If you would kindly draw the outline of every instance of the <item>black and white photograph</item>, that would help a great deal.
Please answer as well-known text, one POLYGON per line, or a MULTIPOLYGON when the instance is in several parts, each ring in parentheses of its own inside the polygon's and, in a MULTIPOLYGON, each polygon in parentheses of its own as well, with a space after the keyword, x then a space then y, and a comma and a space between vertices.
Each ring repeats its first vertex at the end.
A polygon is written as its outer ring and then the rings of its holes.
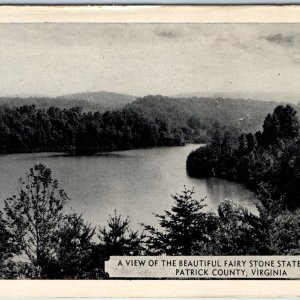
MULTIPOLYGON (((129 261, 129 257, 156 257, 168 267, 173 266, 175 278, 300 278, 300 273, 289 273, 289 268, 300 269, 300 88, 300 24, 275 23, 0 23, 0 279, 109 279, 113 276, 105 266, 117 256, 116 267, 143 267, 144 260, 129 261), (211 259, 179 260, 180 268, 163 257, 207 257, 211 259), (250 257, 239 263, 238 257, 250 257), (274 261, 272 257, 283 257, 274 261), (269 259, 256 259, 265 256, 269 259)), ((154 272, 140 277, 165 277, 154 272)), ((156 266, 154 259, 146 261, 150 267, 156 266)))

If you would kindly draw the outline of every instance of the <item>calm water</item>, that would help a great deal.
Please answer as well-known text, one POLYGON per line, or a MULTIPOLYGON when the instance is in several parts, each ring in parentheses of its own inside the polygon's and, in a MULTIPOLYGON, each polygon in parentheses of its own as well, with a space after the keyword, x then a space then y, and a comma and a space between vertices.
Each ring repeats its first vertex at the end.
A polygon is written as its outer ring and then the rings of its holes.
POLYGON ((255 202, 256 196, 239 184, 217 179, 208 179, 202 180, 189 178, 186 173, 185 162, 188 154, 200 145, 188 145, 184 147, 171 147, 125 151, 86 157, 87 156, 78 157, 49 153, 5 155, 0 157, 0 194, 1 204, 3 208, 3 200, 15 194, 18 183, 18 179, 26 173, 33 164, 42 163, 53 170, 53 175, 60 183, 71 199, 67 209, 83 214, 85 219, 95 225, 104 225, 109 215, 113 213, 114 209, 123 216, 129 216, 133 227, 137 227, 139 223, 156 225, 156 220, 152 213, 161 213, 172 206, 172 199, 170 195, 180 191, 185 187, 190 188, 194 187, 196 193, 194 197, 201 198, 205 197, 209 209, 216 210, 219 203, 226 198, 233 200, 245 206, 251 211, 256 212, 255 202))

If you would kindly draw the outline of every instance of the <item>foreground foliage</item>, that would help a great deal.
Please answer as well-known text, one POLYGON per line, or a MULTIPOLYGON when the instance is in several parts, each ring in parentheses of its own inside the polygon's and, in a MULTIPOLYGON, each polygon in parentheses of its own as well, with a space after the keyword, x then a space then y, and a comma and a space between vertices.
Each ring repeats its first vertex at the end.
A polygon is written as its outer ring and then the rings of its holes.
POLYGON ((222 202, 219 206, 217 214, 203 210, 205 206, 203 203, 204 199, 198 200, 193 198, 194 191, 185 189, 181 194, 177 194, 173 197, 175 201, 171 211, 165 211, 165 215, 156 215, 159 220, 160 227, 156 228, 149 226, 145 226, 146 231, 148 232, 147 236, 145 252, 152 255, 159 255, 163 254, 170 255, 295 255, 300 253, 300 210, 292 212, 286 210, 275 217, 265 206, 260 206, 258 215, 253 214, 243 207, 228 200, 222 202))

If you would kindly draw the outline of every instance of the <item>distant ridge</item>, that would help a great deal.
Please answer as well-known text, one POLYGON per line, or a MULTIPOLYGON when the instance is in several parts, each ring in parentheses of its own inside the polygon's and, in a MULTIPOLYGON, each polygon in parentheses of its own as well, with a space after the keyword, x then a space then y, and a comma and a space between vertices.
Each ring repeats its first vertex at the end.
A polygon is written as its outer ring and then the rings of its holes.
POLYGON ((75 106, 82 107, 86 111, 98 111, 102 112, 108 110, 112 110, 121 108, 126 105, 136 100, 136 97, 124 94, 113 93, 101 91, 97 92, 77 93, 55 97, 29 96, 24 97, 20 96, 12 97, 0 97, 0 105, 11 106, 34 105, 38 108, 47 108, 51 106, 55 106, 61 108, 70 108, 75 106))
POLYGON ((136 100, 137 97, 125 94, 114 93, 114 92, 99 91, 97 92, 92 92, 76 93, 65 95, 58 97, 61 99, 71 100, 73 101, 78 100, 82 100, 90 102, 97 104, 99 104, 105 107, 116 108, 118 108, 130 103, 136 100))
POLYGON ((248 100, 269 101, 273 101, 283 103, 287 103, 296 104, 300 102, 300 94, 283 92, 277 93, 279 92, 260 92, 244 91, 239 92, 214 92, 210 93, 204 92, 182 93, 174 95, 173 98, 191 98, 195 97, 200 98, 218 98, 243 99, 248 100))
POLYGON ((127 108, 137 112, 152 120, 160 119, 173 126, 181 128, 185 128, 191 125, 194 126, 195 121, 202 123, 198 125, 204 129, 210 128, 212 123, 216 121, 222 124, 230 125, 241 128, 242 130, 254 132, 261 129, 262 123, 266 115, 272 112, 279 103, 274 101, 265 101, 238 99, 215 97, 198 97, 194 96, 186 97, 168 97, 157 95, 151 95, 137 99, 132 103, 125 106, 127 108))

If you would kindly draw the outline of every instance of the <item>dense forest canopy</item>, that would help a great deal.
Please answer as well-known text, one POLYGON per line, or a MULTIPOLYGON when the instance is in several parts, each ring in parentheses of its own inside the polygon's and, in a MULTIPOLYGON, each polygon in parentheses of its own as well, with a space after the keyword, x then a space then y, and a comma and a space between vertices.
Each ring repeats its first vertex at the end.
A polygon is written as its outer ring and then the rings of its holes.
POLYGON ((288 105, 284 106, 280 105, 275 108, 273 113, 267 115, 263 124, 263 130, 255 133, 244 133, 239 135, 233 131, 221 126, 215 129, 212 139, 212 143, 202 148, 197 149, 188 156, 187 163, 187 170, 189 175, 197 178, 215 176, 244 183, 250 188, 258 193, 262 196, 263 201, 275 210, 281 211, 287 208, 292 210, 300 207, 300 137, 300 129, 299 120, 295 109, 288 105))
POLYGON ((108 151, 159 146, 164 146, 181 145, 185 143, 180 130, 171 127, 165 122, 158 119, 154 120, 150 120, 133 111, 126 109, 112 112, 108 111, 104 113, 96 112, 83 112, 80 108, 76 107, 68 109, 60 109, 56 107, 51 107, 47 109, 37 109, 34 105, 28 106, 17 107, 0 107, 0 152, 5 153, 19 152, 48 151, 64 151, 84 153, 91 153, 101 151, 108 151))

